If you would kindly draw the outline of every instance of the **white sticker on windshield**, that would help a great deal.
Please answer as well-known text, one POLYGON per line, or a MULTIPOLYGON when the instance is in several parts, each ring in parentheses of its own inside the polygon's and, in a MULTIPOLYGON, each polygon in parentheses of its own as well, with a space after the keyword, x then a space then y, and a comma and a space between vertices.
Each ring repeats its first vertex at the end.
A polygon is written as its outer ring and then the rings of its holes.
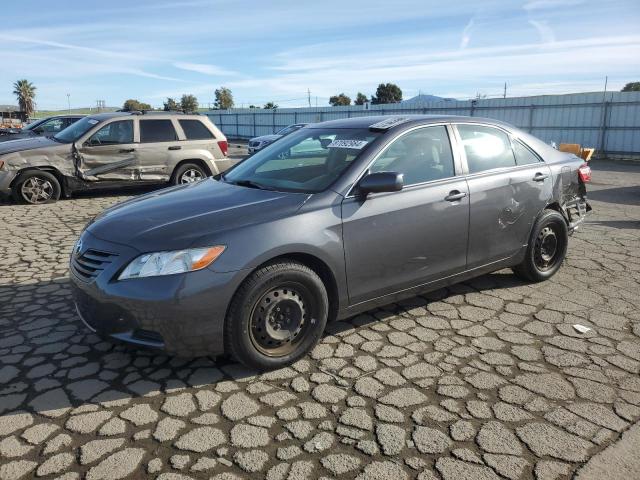
POLYGON ((357 149, 361 149, 366 146, 368 142, 364 140, 333 140, 328 146, 328 148, 342 148, 357 149))
POLYGON ((88 123, 92 125, 94 125, 98 123, 99 123, 99 121, 95 119, 91 119, 87 121, 89 122, 88 123))

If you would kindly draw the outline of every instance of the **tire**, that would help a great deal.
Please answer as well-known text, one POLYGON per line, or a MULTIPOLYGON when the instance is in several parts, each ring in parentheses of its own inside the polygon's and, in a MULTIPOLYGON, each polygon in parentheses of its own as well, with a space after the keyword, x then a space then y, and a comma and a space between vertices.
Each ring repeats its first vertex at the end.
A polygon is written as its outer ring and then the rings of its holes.
POLYGON ((177 168, 174 173, 172 180, 172 185, 178 185, 192 183, 203 179, 209 176, 203 167, 198 164, 194 163, 184 163, 177 168))
POLYGON ((12 196, 16 202, 26 204, 43 204, 55 202, 61 197, 61 187, 57 178, 52 174, 46 171, 40 170, 29 170, 19 175, 12 188, 12 196))
POLYGON ((239 288, 232 300, 225 322, 224 335, 225 351, 246 366, 260 370, 269 370, 291 364, 311 350, 318 342, 325 328, 329 309, 328 296, 325 286, 319 276, 307 266, 291 261, 281 261, 267 265, 251 274, 239 288))
POLYGON ((513 272, 523 280, 538 282, 551 278, 560 268, 565 258, 568 245, 568 228, 564 217, 558 212, 554 210, 546 210, 537 218, 531 233, 524 260, 518 265, 512 268, 513 272))

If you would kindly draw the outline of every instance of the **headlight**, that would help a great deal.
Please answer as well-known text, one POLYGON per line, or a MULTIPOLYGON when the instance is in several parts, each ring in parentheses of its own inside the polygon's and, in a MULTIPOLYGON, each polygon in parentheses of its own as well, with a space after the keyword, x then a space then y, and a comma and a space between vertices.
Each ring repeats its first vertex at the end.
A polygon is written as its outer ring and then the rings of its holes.
POLYGON ((199 270, 206 267, 212 263, 222 254, 226 247, 218 245, 211 247, 195 248, 183 250, 158 252, 144 254, 131 261, 120 275, 118 280, 176 274, 199 270))

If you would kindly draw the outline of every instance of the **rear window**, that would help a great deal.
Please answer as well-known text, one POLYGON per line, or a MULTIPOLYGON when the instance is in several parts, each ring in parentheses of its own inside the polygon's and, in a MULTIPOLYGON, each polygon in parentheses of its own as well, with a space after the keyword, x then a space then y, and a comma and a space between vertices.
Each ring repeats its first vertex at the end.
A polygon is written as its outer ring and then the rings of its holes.
POLYGON ((215 137, 211 132, 201 121, 197 120, 179 120, 180 125, 184 132, 187 140, 194 140, 211 139, 215 137))
POLYGON ((154 120, 140 120, 140 139, 141 143, 162 142, 174 141, 178 139, 171 120, 164 120, 156 119, 154 120))

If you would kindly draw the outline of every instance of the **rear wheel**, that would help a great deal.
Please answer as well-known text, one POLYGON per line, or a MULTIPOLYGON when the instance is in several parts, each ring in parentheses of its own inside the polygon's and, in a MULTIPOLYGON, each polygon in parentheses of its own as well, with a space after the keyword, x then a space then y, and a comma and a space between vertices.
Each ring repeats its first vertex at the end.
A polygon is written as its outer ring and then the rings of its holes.
POLYGON ((538 218, 533 228, 524 260, 518 265, 513 268, 514 273, 522 279, 530 281, 542 281, 552 277, 560 268, 565 258, 568 245, 568 228, 563 216, 559 212, 552 210, 545 210, 538 218))
POLYGON ((315 272, 304 265, 294 262, 285 261, 267 265, 253 273, 241 286, 232 301, 225 323, 225 350, 246 366, 262 370, 277 368, 294 362, 314 347, 320 338, 325 327, 328 313, 328 296, 324 284, 315 272))
POLYGON ((177 185, 193 183, 203 179, 208 176, 204 169, 200 165, 193 163, 186 163, 179 166, 176 170, 173 177, 173 184, 177 185))
POLYGON ((21 174, 12 187, 12 194, 15 200, 20 203, 35 204, 42 204, 54 202, 60 198, 61 190, 60 184, 55 176, 48 172, 40 170, 31 170, 21 174))

